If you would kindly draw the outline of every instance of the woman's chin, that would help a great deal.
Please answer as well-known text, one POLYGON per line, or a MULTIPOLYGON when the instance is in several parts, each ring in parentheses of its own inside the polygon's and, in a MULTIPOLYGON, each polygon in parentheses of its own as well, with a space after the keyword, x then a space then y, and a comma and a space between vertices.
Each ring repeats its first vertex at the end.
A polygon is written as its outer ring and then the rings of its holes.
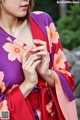
POLYGON ((17 16, 20 18, 22 18, 26 16, 27 14, 27 12, 25 12, 17 16))

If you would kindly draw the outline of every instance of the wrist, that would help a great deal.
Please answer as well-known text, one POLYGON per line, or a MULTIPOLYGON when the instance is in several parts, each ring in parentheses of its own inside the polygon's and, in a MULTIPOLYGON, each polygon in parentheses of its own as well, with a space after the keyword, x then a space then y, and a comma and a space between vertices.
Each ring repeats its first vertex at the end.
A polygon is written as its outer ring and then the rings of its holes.
POLYGON ((46 73, 45 71, 45 73, 40 76, 43 76, 48 77, 52 75, 52 72, 49 68, 46 73))
POLYGON ((50 69, 49 68, 45 74, 41 76, 51 87, 54 87, 54 74, 53 70, 50 69))
POLYGON ((52 74, 52 70, 50 69, 48 69, 46 73, 47 76, 51 76, 52 74))
POLYGON ((33 86, 25 81, 20 85, 20 89, 25 99, 27 97, 34 87, 35 86, 33 86))
POLYGON ((25 80, 24 81, 24 88, 27 90, 32 90, 34 88, 33 84, 30 83, 25 80))

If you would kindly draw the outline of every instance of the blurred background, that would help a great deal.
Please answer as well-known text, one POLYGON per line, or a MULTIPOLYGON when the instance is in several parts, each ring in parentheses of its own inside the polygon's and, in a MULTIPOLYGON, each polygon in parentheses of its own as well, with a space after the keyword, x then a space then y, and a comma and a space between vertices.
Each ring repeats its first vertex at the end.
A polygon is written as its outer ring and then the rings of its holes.
POLYGON ((75 1, 71 0, 70 1, 64 0, 35 0, 35 5, 34 10, 40 11, 44 11, 48 13, 52 18, 56 26, 60 36, 64 49, 65 54, 68 61, 69 66, 72 74, 74 75, 75 79, 75 87, 74 94, 76 98, 76 102, 78 114, 79 120, 80 120, 80 0, 73 0, 75 1))

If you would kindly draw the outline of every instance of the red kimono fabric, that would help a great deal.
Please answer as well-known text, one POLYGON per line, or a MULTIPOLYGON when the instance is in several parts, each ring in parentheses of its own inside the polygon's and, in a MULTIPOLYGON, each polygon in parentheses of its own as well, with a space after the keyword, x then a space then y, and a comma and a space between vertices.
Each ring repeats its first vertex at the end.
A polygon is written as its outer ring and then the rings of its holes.
POLYGON ((2 51, 0 60, 0 88, 1 92, 0 97, 0 114, 1 120, 3 120, 2 117, 2 112, 7 111, 9 111, 10 115, 10 119, 9 115, 5 120, 9 119, 11 120, 78 120, 77 115, 75 101, 75 99, 72 92, 73 92, 74 88, 74 78, 72 74, 70 73, 67 61, 66 60, 63 50, 59 35, 53 22, 50 16, 47 14, 43 12, 34 12, 30 14, 29 20, 32 33, 33 39, 39 39, 45 41, 47 45, 47 49, 50 55, 50 64, 49 69, 53 70, 55 82, 55 87, 51 87, 47 84, 44 81, 39 75, 38 77, 39 81, 37 86, 35 86, 35 87, 28 97, 25 100, 19 88, 19 85, 23 82, 24 78, 23 71, 22 73, 21 58, 21 53, 23 54, 26 48, 26 46, 23 40, 23 43, 21 43, 14 37, 10 35, 5 31, 1 28, 0 29, 0 51, 2 51), (13 48, 17 48, 21 51, 17 55, 16 53, 11 51, 12 49, 13 48), (5 64, 4 66, 3 59, 5 59, 5 64), (3 57, 2 53, 5 53, 3 57))

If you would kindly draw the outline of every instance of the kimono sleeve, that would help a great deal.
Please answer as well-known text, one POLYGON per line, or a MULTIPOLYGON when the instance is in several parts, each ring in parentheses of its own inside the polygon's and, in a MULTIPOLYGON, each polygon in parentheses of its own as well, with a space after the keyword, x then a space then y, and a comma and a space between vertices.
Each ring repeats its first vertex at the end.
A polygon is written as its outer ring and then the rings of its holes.
MULTIPOLYGON (((48 37, 50 49, 50 56, 51 64, 51 68, 54 72, 55 76, 57 75, 60 80, 62 86, 66 94, 70 99, 71 100, 75 99, 74 98, 74 97, 71 98, 68 93, 69 91, 72 95, 72 93, 74 89, 74 78, 72 74, 70 72, 68 65, 63 49, 61 41, 57 30, 52 20, 47 27, 46 25, 46 29, 48 37)), ((56 79, 55 81, 56 85, 58 81, 56 79)))
POLYGON ((75 97, 73 96, 74 84, 74 78, 72 74, 70 72, 68 65, 63 49, 61 41, 57 30, 54 23, 53 22, 53 21, 49 15, 48 18, 48 25, 46 27, 47 34, 50 48, 50 52, 51 64, 51 68, 54 74, 55 85, 55 89, 58 102, 62 112, 66 120, 75 120, 79 119, 77 117, 76 106, 75 101, 75 97), (72 113, 73 111, 73 115, 72 117, 72 113))
POLYGON ((24 120, 30 118, 30 120, 33 120, 34 117, 31 111, 30 104, 29 105, 29 101, 27 98, 25 101, 24 97, 21 92, 19 86, 15 88, 8 93, 6 88, 6 84, 7 83, 3 82, 4 75, 2 71, 0 73, 0 120, 24 120), (28 115, 26 114, 27 112, 28 114, 28 115))

